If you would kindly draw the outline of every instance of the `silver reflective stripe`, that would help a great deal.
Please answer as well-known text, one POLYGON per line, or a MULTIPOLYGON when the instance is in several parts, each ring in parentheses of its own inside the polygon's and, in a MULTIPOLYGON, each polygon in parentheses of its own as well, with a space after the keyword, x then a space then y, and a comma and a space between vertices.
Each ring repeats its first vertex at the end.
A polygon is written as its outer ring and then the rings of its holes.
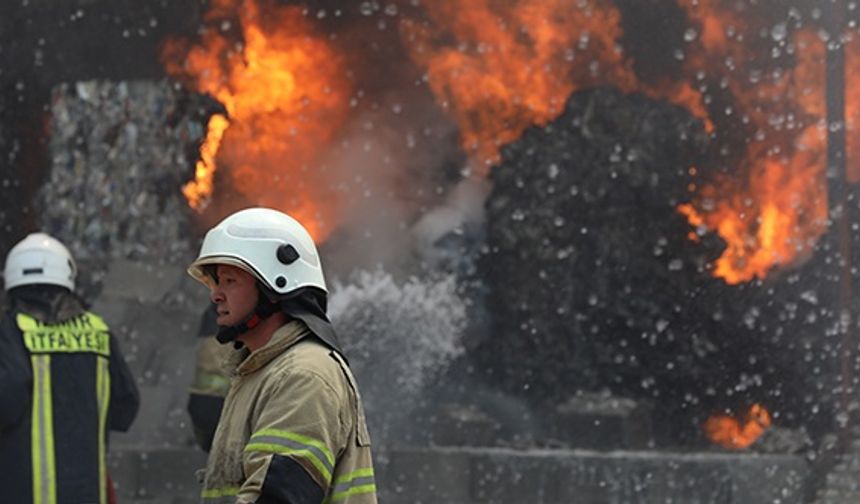
POLYGON ((353 488, 366 485, 375 485, 375 481, 374 476, 370 475, 372 476, 359 477, 347 482, 335 484, 333 488, 330 493, 334 496, 348 491, 353 488))
POLYGON ((352 496, 364 494, 375 494, 376 488, 374 478, 374 469, 371 467, 365 467, 337 477, 325 504, 347 500, 352 496))
POLYGON ((50 354, 42 355, 31 355, 31 360, 33 372, 33 397, 31 427, 31 442, 34 504, 56 504, 56 480, 53 427, 50 354))
POLYGON ((261 435, 250 438, 248 446, 259 445, 278 445, 297 451, 307 451, 314 455, 325 468, 330 475, 334 467, 329 460, 329 455, 319 448, 310 444, 307 444, 283 437, 266 435, 261 435))

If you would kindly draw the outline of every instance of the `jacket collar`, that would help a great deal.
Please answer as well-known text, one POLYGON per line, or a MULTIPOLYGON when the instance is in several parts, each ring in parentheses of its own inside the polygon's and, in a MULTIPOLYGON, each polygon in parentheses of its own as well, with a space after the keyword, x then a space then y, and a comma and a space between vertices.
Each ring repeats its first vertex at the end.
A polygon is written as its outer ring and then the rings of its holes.
POLYGON ((294 320, 285 324, 275 331, 267 344, 255 351, 248 354, 247 351, 241 353, 247 357, 242 360, 235 369, 237 374, 241 376, 250 374, 258 370, 263 367, 291 346, 310 333, 306 325, 302 322, 298 320, 294 320))
POLYGON ((63 322, 82 315, 86 310, 84 303, 73 293, 64 287, 42 284, 35 284, 16 287, 9 291, 9 302, 13 311, 27 314, 46 324, 54 324, 63 322))

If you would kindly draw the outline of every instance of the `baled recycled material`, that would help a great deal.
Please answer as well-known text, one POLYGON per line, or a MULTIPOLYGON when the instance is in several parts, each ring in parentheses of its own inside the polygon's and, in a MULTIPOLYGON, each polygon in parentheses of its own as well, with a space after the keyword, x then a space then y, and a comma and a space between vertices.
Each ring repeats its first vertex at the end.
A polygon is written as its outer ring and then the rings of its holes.
POLYGON ((6 314, 0 323, 0 485, 6 502, 48 504, 108 503, 108 483, 105 459, 108 430, 127 430, 136 415, 139 399, 134 381, 106 324, 98 315, 83 311, 74 317, 61 321, 49 321, 44 317, 14 310, 6 314))
POLYGON ((288 502, 292 504, 329 503, 376 504, 376 491, 369 438, 361 399, 352 373, 341 355, 314 337, 302 320, 293 320, 277 330, 265 346, 250 354, 246 348, 232 354, 233 377, 207 463, 202 494, 203 503, 258 504, 288 502))

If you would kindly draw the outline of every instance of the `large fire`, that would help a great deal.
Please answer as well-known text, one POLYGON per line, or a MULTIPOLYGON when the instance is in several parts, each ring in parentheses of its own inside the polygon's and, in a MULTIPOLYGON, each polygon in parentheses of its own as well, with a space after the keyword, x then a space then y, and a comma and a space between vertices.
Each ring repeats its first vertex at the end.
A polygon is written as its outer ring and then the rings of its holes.
MULTIPOLYGON (((558 116, 571 92, 596 85, 611 85, 626 91, 638 91, 686 107, 713 134, 719 123, 746 129, 751 135, 746 144, 732 147, 745 151, 722 168, 728 176, 696 185, 693 201, 678 208, 697 229, 715 231, 727 244, 712 273, 730 283, 746 282, 803 259, 826 228, 824 40, 811 30, 797 31, 787 23, 768 25, 764 32, 734 3, 715 0, 677 0, 687 17, 679 74, 653 82, 638 82, 631 60, 621 51, 621 13, 609 0, 522 0, 501 3, 490 0, 456 0, 422 3, 418 16, 401 15, 400 33, 411 60, 422 70, 438 102, 458 124, 462 148, 469 155, 471 171, 485 176, 499 159, 500 147, 519 138, 528 127, 544 125, 558 116), (766 60, 779 57, 781 64, 768 66, 766 60)), ((193 208, 203 208, 217 184, 216 169, 226 172, 225 183, 252 202, 282 208, 311 223, 318 238, 326 235, 338 221, 338 202, 315 177, 313 165, 347 117, 349 86, 343 61, 329 39, 316 34, 305 11, 268 1, 213 0, 199 45, 190 46, 186 41, 169 41, 164 52, 168 71, 218 99, 227 109, 227 117, 212 118, 194 178, 183 190, 193 208), (236 20, 242 37, 231 36, 230 20, 236 20)), ((846 127, 852 132, 860 122, 860 92, 848 85, 846 127)), ((848 82, 858 71, 850 64, 860 53, 860 40, 848 41, 848 82)), ((848 156, 860 155, 860 141, 849 135, 848 156)), ((849 173, 850 180, 860 180, 860 168, 849 173)))
POLYGON ((826 227, 827 211, 827 195, 824 175, 826 156, 824 44, 816 34, 802 30, 789 42, 786 26, 773 27, 770 36, 783 43, 785 51, 794 53, 795 67, 764 72, 752 65, 754 55, 742 41, 756 38, 738 12, 720 8, 713 0, 682 0, 690 18, 700 26, 700 44, 692 46, 687 62, 687 74, 717 72, 731 92, 745 123, 750 125, 755 137, 747 146, 742 164, 729 172, 748 173, 746 179, 727 177, 700 188, 695 203, 680 206, 678 211, 687 216, 692 225, 716 231, 726 243, 726 249, 715 264, 714 275, 734 284, 765 277, 773 268, 790 264, 807 255, 826 227))
POLYGON ((184 80, 200 92, 210 94, 226 108, 227 117, 216 115, 211 118, 194 179, 183 190, 192 207, 202 209, 213 193, 216 170, 225 169, 229 186, 245 197, 250 203, 279 208, 290 213, 306 224, 315 238, 322 239, 330 232, 337 215, 336 199, 327 193, 325 184, 317 184, 312 165, 347 116, 349 86, 344 78, 341 59, 324 36, 316 34, 300 8, 237 0, 219 0, 212 3, 206 17, 207 25, 198 44, 191 46, 187 40, 167 40, 162 57, 170 74, 184 80), (242 38, 231 36, 232 22, 238 22, 242 38))
POLYGON ((703 103, 701 92, 690 82, 665 80, 657 84, 637 83, 630 60, 624 57, 618 42, 622 34, 619 10, 606 0, 584 0, 574 4, 564 0, 525 0, 509 3, 499 3, 486 0, 461 0, 429 3, 424 7, 429 20, 423 23, 407 20, 402 23, 402 29, 413 60, 427 71, 430 86, 440 102, 459 123, 464 151, 470 154, 472 166, 483 175, 499 160, 500 147, 519 138, 526 128, 544 125, 558 116, 570 94, 577 90, 606 84, 628 91, 636 90, 683 106, 703 121, 709 132, 713 127, 703 103))
POLYGON ((430 86, 440 102, 459 123, 464 150, 470 155, 474 169, 484 175, 497 160, 500 147, 517 139, 527 127, 546 124, 560 114, 569 95, 576 90, 600 84, 612 84, 630 92, 635 86, 635 79, 616 42, 621 35, 618 11, 608 3, 590 0, 574 3, 562 0, 524 0, 517 2, 502 3, 485 0, 461 0, 448 2, 427 2, 425 6, 428 22, 404 21, 402 29, 413 59, 427 71, 430 86))
POLYGON ((711 442, 728 449, 742 449, 746 448, 756 441, 771 425, 771 415, 761 404, 753 404, 740 418, 723 414, 717 414, 708 418, 702 427, 706 436, 711 442))
POLYGON ((730 93, 736 108, 717 112, 739 116, 755 135, 740 166, 726 167, 728 172, 746 174, 746 178, 727 177, 699 188, 695 202, 678 208, 694 225, 716 231, 727 243, 726 249, 715 265, 714 274, 732 284, 763 277, 776 266, 790 264, 805 255, 825 229, 827 202, 823 173, 825 160, 823 43, 816 35, 801 32, 791 42, 787 25, 775 26, 770 36, 796 57, 795 66, 781 70, 762 68, 750 46, 758 38, 757 27, 751 27, 742 13, 714 0, 679 0, 691 24, 685 35, 684 61, 681 79, 664 78, 658 83, 638 83, 628 59, 619 51, 620 15, 611 3, 595 0, 572 3, 559 0, 524 0, 506 4, 466 0, 427 3, 428 22, 405 21, 402 28, 414 61, 426 70, 431 87, 439 101, 459 123, 464 148, 481 174, 498 160, 499 147, 518 138, 527 127, 546 124, 560 113, 562 104, 574 90, 606 83, 628 91, 636 90, 683 106, 702 121, 707 131, 714 131, 704 81, 717 82, 730 93))

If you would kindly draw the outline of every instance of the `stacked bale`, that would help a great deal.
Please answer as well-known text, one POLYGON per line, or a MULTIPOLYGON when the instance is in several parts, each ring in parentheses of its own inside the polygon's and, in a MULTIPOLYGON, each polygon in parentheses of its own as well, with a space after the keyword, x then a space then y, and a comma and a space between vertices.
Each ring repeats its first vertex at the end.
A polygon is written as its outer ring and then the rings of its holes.
POLYGON ((85 82, 58 86, 53 92, 50 148, 51 166, 46 180, 38 196, 42 228, 67 243, 76 256, 99 264, 109 258, 146 258, 170 262, 187 255, 193 247, 190 241, 190 210, 181 193, 181 187, 192 174, 197 145, 205 132, 206 109, 198 104, 199 100, 165 82, 136 81, 132 82, 85 82))

